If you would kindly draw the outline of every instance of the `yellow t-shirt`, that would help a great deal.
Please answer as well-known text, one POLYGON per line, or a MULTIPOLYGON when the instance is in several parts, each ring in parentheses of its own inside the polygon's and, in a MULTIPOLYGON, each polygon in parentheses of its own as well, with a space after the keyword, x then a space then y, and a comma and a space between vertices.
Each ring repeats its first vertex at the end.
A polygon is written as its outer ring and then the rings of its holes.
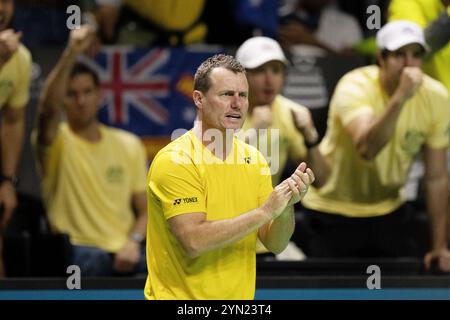
MULTIPOLYGON (((253 145, 265 156, 272 173, 272 181, 274 186, 279 184, 282 174, 287 162, 288 158, 298 161, 305 159, 307 152, 302 134, 296 129, 290 109, 296 109, 307 108, 279 95, 274 100, 271 106, 273 119, 270 127, 265 131, 259 131, 257 145, 253 145), (279 129, 274 137, 274 129, 279 129), (266 141, 266 147, 263 146, 264 141, 266 141), (276 138, 278 134, 279 139, 276 138)), ((251 115, 248 114, 242 128, 244 132, 251 128, 251 115)))
POLYGON ((326 184, 320 189, 311 188, 302 202, 308 208, 329 213, 335 213, 351 217, 364 217, 384 215, 393 211, 404 202, 403 188, 408 176, 408 172, 415 155, 420 151, 423 145, 436 149, 446 148, 449 142, 450 108, 448 92, 442 84, 428 76, 424 76, 423 82, 416 94, 405 103, 399 116, 393 136, 372 162, 364 160, 358 154, 345 129, 350 122, 361 114, 368 113, 378 116, 383 112, 389 98, 383 91, 379 82, 379 68, 375 66, 368 66, 349 71, 339 82, 331 101, 326 135, 320 145, 321 153, 328 158, 332 167, 330 176, 326 184))
POLYGON ((197 21, 203 12, 204 4, 205 0, 172 0, 168 1, 154 0, 148 0, 144 1, 140 0, 124 0, 125 4, 132 8, 143 17, 148 18, 157 25, 165 29, 172 31, 184 31, 197 21))
POLYGON ((57 136, 51 145, 47 147, 37 146, 44 155, 43 197, 46 205, 50 225, 54 231, 67 233, 72 243, 78 245, 94 246, 110 252, 117 252, 128 241, 128 237, 135 220, 134 214, 132 210, 132 194, 138 192, 145 192, 146 158, 144 146, 136 136, 122 130, 115 129, 100 125, 101 140, 95 143, 89 142, 79 137, 72 132, 66 122, 59 127, 57 136))
MULTIPOLYGON (((445 10, 441 0, 392 0, 389 6, 389 21, 400 20, 409 20, 416 23, 425 29, 433 20, 437 19, 440 14, 445 10)), ((425 72, 434 78, 442 82, 446 87, 449 92, 450 90, 450 42, 444 47, 433 55, 430 60, 426 61, 423 66, 425 72)))
POLYGON ((29 87, 31 75, 32 62, 31 55, 27 48, 20 44, 17 51, 3 67, 0 71, 0 109, 6 104, 13 108, 18 108, 25 107, 29 99, 29 87))
POLYGON ((148 209, 147 256, 148 276, 144 292, 146 299, 253 299, 255 290, 256 266, 255 247, 257 236, 257 231, 226 247, 207 252, 195 258, 189 258, 169 228, 167 220, 177 215, 196 212, 205 212, 208 220, 219 220, 232 218, 255 209, 264 203, 272 191, 270 172, 263 157, 257 150, 237 139, 233 140, 233 150, 224 161, 216 158, 190 131, 172 142, 158 153, 152 163, 148 176, 148 187, 147 191, 148 209))

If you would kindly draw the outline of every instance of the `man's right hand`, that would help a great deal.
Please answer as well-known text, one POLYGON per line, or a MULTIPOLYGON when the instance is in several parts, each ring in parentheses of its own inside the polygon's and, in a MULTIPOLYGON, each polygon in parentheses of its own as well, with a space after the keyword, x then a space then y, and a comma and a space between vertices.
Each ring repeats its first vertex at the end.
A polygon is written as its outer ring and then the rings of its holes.
POLYGON ((307 192, 309 187, 315 180, 313 171, 307 167, 306 163, 302 162, 296 169, 291 176, 276 186, 267 200, 262 207, 264 211, 270 214, 272 219, 278 218, 287 206, 295 204, 301 200, 307 192))
POLYGON ((8 29, 0 32, 0 67, 7 63, 12 56, 17 50, 20 44, 20 40, 22 36, 22 32, 16 32, 12 29, 8 29))
POLYGON ((87 49, 88 49, 91 44, 95 38, 96 33, 94 28, 88 25, 82 25, 79 29, 75 29, 70 32, 68 47, 69 51, 74 54, 79 54, 83 53, 87 49))
POLYGON ((401 74, 397 91, 401 98, 405 101, 413 96, 420 86, 422 82, 423 78, 423 74, 422 70, 418 67, 404 67, 401 74))
POLYGON ((271 215, 271 219, 277 218, 284 210, 292 197, 292 192, 290 187, 286 180, 276 186, 264 204, 263 203, 262 209, 266 212, 271 215))

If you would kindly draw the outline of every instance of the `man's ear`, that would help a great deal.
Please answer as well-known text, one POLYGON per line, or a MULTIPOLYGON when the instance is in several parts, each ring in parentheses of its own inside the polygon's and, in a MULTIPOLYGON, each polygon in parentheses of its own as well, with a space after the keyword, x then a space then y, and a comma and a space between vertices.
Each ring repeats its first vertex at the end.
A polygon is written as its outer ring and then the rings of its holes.
POLYGON ((376 55, 376 62, 379 67, 382 67, 384 64, 384 58, 381 52, 377 52, 376 55))
POLYGON ((203 105, 203 97, 204 99, 202 92, 198 90, 194 90, 193 93, 193 100, 195 104, 198 109, 202 109, 203 105))

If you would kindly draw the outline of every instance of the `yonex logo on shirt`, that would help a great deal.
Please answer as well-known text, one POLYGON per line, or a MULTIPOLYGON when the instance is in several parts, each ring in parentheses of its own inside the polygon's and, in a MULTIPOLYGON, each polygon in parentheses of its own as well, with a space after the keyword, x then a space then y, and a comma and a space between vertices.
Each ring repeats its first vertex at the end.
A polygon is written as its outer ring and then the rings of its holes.
POLYGON ((176 199, 175 198, 173 205, 177 205, 181 204, 181 201, 183 201, 183 203, 193 203, 198 202, 198 201, 197 197, 186 197, 188 198, 176 199))
POLYGON ((244 159, 247 164, 250 164, 251 160, 251 157, 245 157, 244 159))

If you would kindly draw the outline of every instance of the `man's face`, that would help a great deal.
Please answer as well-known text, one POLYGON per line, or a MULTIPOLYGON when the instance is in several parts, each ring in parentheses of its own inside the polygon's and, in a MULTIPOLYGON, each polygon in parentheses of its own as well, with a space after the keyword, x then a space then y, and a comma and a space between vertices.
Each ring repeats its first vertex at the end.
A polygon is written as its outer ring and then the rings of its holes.
POLYGON ((270 105, 278 94, 281 92, 283 86, 284 80, 285 67, 283 63, 279 61, 270 61, 255 69, 248 70, 247 75, 250 88, 250 98, 252 106, 266 105, 270 105))
POLYGON ((80 73, 71 78, 68 83, 67 93, 64 102, 69 123, 76 125, 78 127, 85 127, 95 121, 96 121, 97 113, 101 100, 101 93, 99 88, 95 84, 92 75, 85 73, 80 73))
POLYGON ((204 129, 214 128, 223 131, 227 129, 237 130, 241 128, 248 109, 248 84, 247 79, 244 73, 236 73, 224 68, 220 67, 212 70, 209 76, 210 84, 209 90, 204 94, 199 91, 194 91, 194 99, 201 115, 202 124, 204 129))
POLYGON ((398 86, 401 74, 404 67, 421 67, 424 53, 424 49, 418 44, 410 44, 400 48, 397 50, 390 53, 384 58, 379 55, 379 61, 381 70, 384 74, 387 81, 395 87, 398 86))
POLYGON ((0 0, 0 31, 4 30, 8 27, 13 15, 14 9, 14 1, 12 0, 0 0))

